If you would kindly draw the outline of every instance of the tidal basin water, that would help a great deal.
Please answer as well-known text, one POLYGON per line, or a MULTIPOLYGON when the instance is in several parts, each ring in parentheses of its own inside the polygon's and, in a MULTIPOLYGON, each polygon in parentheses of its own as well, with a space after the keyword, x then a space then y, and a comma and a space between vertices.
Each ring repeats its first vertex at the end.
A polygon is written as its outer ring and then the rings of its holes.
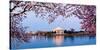
POLYGON ((41 36, 41 37, 34 36, 27 42, 21 42, 16 40, 12 40, 11 44, 11 48, 12 50, 17 49, 23 49, 36 48, 41 48, 50 47, 54 47, 67 46, 72 46, 85 45, 91 45, 96 44, 96 37, 94 36, 68 36, 70 37, 66 36, 68 37, 64 36, 60 36, 48 37, 41 36))

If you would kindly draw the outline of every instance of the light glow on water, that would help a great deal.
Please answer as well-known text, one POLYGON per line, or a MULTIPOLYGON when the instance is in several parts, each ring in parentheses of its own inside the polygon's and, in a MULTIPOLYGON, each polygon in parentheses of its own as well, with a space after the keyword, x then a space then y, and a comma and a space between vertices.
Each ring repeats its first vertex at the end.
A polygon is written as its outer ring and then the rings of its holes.
POLYGON ((96 44, 96 37, 94 36, 95 37, 85 36, 75 36, 67 37, 61 36, 57 36, 49 38, 45 37, 34 37, 34 36, 28 41, 30 42, 21 43, 20 41, 18 42, 19 41, 15 42, 13 40, 13 44, 10 46, 14 46, 14 44, 19 44, 18 48, 16 45, 16 47, 12 47, 12 49, 16 49, 15 48, 19 49, 32 48, 38 48, 51 47, 65 46, 71 46, 82 45, 86 45, 90 44, 88 45, 95 44, 96 44))

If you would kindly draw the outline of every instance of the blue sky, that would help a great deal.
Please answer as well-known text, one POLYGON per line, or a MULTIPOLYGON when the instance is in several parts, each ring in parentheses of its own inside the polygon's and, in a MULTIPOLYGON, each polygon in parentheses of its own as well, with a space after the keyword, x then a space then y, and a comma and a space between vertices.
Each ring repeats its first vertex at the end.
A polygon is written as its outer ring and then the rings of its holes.
POLYGON ((80 23, 82 20, 77 17, 74 16, 74 15, 70 17, 66 18, 65 18, 61 16, 60 16, 54 20, 55 21, 50 24, 48 23, 47 19, 43 19, 39 17, 35 17, 35 16, 34 12, 29 12, 27 16, 28 17, 24 19, 22 23, 24 23, 21 25, 26 26, 28 26, 28 28, 26 32, 33 31, 35 32, 40 30, 41 31, 52 31, 54 28, 59 27, 64 28, 62 29, 70 30, 70 28, 74 28, 76 32, 77 31, 80 31, 81 29, 80 30, 81 26, 80 28, 81 24, 80 23))

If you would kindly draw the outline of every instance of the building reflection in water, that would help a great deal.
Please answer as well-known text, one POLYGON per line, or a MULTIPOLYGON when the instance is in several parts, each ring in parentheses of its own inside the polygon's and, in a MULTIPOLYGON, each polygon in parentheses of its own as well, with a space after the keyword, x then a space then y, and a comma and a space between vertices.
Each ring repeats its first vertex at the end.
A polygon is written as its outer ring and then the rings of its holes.
POLYGON ((57 35, 59 36, 54 36, 53 39, 54 44, 57 46, 61 46, 64 40, 64 36, 61 36, 57 35))

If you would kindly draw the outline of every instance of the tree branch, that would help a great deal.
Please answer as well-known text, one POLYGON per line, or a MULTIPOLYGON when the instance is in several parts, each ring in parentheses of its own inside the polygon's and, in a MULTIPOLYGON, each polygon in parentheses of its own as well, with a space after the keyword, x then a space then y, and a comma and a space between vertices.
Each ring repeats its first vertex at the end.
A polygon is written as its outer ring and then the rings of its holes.
POLYGON ((34 7, 37 6, 41 7, 45 7, 49 9, 51 9, 51 7, 45 6, 38 5, 34 5, 34 7))
POLYGON ((22 12, 12 15, 14 16, 19 15, 24 13, 29 10, 26 10, 28 6, 26 6, 22 12))
MULTIPOLYGON (((11 2, 15 4, 15 6, 11 9, 10 7, 10 11, 11 13, 14 9, 15 10, 16 7, 20 7, 17 5, 19 4, 23 1, 10 1, 11 4, 11 2)), ((10 6, 11 6, 11 5, 10 4, 10 6)))

